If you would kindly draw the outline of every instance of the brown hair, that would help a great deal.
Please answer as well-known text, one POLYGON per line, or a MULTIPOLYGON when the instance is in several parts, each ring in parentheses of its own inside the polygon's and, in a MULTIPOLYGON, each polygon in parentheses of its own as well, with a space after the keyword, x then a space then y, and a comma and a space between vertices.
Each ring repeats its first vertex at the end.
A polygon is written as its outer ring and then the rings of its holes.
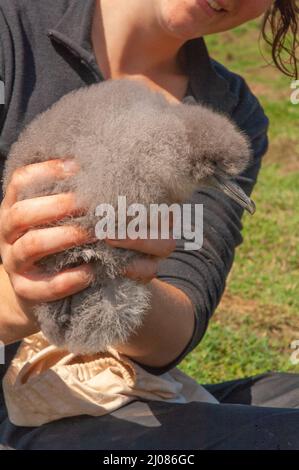
POLYGON ((298 78, 298 58, 296 55, 298 43, 297 32, 298 34, 298 21, 299 5, 298 0, 275 0, 270 8, 266 12, 263 19, 261 36, 271 48, 272 52, 271 54, 275 66, 285 74, 290 77, 298 78), (270 27, 271 36, 269 36, 266 29, 270 27))

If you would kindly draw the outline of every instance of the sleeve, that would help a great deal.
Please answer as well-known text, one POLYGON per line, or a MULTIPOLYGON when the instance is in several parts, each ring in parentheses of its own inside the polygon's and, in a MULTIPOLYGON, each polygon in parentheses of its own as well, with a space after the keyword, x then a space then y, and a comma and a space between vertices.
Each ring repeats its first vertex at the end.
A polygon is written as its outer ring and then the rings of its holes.
POLYGON ((5 121, 8 105, 12 90, 11 90, 13 82, 12 68, 13 60, 13 53, 14 47, 8 23, 1 5, 0 6, 0 204, 3 198, 2 189, 2 177, 6 155, 7 155, 7 147, 4 141, 2 132, 5 121))
MULTIPOLYGON (((201 188, 193 193, 191 200, 193 213, 195 203, 203 204, 203 246, 197 251, 187 251, 183 249, 184 239, 178 241, 176 250, 166 259, 161 262, 157 277, 161 280, 171 284, 185 292, 192 301, 196 320, 193 335, 185 349, 173 362, 162 368, 157 368, 141 365, 145 370, 155 375, 160 375, 178 365, 186 355, 192 351, 201 341, 207 329, 209 321, 219 302, 224 291, 227 277, 233 263, 236 247, 241 244, 243 240, 241 235, 242 225, 241 221, 243 210, 236 203, 226 196, 213 188, 201 188)), ((238 94, 239 98, 231 117, 236 123, 240 129, 246 132, 250 139, 253 155, 252 163, 242 175, 238 176, 236 180, 246 193, 250 195, 257 180, 262 158, 268 147, 268 140, 267 133, 269 121, 257 99, 251 92, 243 78, 234 73, 236 79, 234 92, 238 94)))

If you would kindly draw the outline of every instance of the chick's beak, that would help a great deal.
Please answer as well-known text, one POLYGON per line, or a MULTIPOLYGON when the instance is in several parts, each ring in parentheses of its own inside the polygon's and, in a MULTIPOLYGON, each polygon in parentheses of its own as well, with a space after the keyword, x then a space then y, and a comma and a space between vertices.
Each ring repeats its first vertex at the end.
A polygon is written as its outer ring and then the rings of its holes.
POLYGON ((213 175, 207 178, 207 182, 208 186, 211 186, 216 188, 223 192, 242 207, 250 213, 251 215, 255 213, 256 207, 254 203, 246 194, 239 185, 238 185, 228 176, 224 172, 218 172, 213 175))

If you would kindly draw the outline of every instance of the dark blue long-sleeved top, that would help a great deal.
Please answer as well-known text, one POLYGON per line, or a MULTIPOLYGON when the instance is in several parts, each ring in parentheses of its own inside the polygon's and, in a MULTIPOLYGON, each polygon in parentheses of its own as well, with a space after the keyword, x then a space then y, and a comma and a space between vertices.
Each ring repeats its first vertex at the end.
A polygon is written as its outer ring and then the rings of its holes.
MULTIPOLYGON (((72 90, 104 80, 93 53, 90 38, 91 22, 95 0, 0 0, 0 78, 5 84, 5 97, 3 105, 0 97, 0 173, 2 173, 5 160, 10 147, 24 127, 38 114, 46 109, 61 97, 72 90)), ((235 249, 241 242, 241 220, 243 209, 219 191, 210 188, 194 191, 191 203, 202 203, 204 208, 204 242, 201 250, 185 251, 182 246, 183 240, 179 242, 176 250, 159 265, 158 278, 183 290, 192 300, 196 317, 196 323, 192 339, 186 348, 175 361, 163 368, 143 367, 157 376, 178 364, 202 339, 211 316, 219 302, 225 286, 226 279, 233 262, 235 249)), ((249 196, 257 179, 262 157, 267 150, 268 142, 267 138, 268 120, 256 97, 252 94, 244 79, 209 57, 203 37, 188 41, 184 44, 189 83, 185 99, 191 96, 197 101, 228 115, 250 138, 254 156, 252 164, 243 174, 239 183, 249 196)))

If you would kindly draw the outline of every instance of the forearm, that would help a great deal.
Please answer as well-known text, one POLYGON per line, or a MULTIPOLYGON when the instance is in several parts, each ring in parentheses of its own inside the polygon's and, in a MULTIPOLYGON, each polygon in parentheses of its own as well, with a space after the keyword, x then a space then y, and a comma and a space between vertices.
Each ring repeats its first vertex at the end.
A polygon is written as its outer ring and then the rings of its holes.
POLYGON ((38 331, 38 326, 33 319, 28 317, 25 313, 13 290, 10 280, 2 264, 0 266, 0 295, 1 299, 0 310, 0 340, 5 344, 9 344, 17 341, 38 331))
POLYGON ((151 292, 151 306, 147 314, 142 328, 132 337, 128 343, 117 346, 119 352, 124 354, 142 364, 154 367, 162 367, 167 365, 177 358, 185 348, 191 339, 194 329, 195 318, 192 303, 185 293, 179 289, 167 283, 154 278, 148 285, 151 292))
MULTIPOLYGON (((119 346, 118 350, 141 363, 155 367, 161 367, 168 364, 180 354, 190 340, 194 327, 194 315, 192 305, 186 294, 173 286, 154 278, 148 285, 151 292, 151 307, 146 317, 142 327, 129 343, 119 346)), ((8 276, 2 265, 0 265, 0 289, 1 295, 0 328, 0 340, 5 344, 12 343, 38 331, 38 325, 24 313, 19 301, 16 297, 8 276)))

